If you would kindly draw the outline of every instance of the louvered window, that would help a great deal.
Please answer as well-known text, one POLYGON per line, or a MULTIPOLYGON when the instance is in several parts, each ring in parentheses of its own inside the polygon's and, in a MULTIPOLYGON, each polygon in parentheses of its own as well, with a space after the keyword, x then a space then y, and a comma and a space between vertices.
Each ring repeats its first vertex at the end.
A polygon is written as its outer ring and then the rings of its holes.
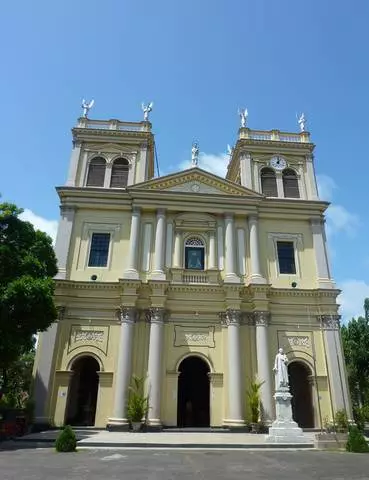
POLYGON ((104 158, 100 157, 95 157, 97 158, 92 159, 89 165, 89 167, 86 185, 91 186, 103 187, 104 185, 105 174, 106 166, 106 162, 104 158))
POLYGON ((191 237, 186 240, 185 245, 185 268, 187 269, 204 270, 205 262, 205 247, 204 243, 202 239, 198 237, 191 237))
POLYGON ((114 161, 112 168, 111 180, 110 187, 115 188, 123 188, 127 186, 128 180, 129 164, 126 159, 121 158, 114 161))
POLYGON ((275 173, 272 169, 268 168, 263 168, 261 171, 261 179, 262 193, 267 196, 270 197, 277 197, 278 195, 276 179, 276 177, 275 173))
POLYGON ((283 183, 284 197, 287 198, 300 198, 300 196, 298 184, 298 179, 295 171, 291 169, 285 169, 282 174, 283 179, 283 183))

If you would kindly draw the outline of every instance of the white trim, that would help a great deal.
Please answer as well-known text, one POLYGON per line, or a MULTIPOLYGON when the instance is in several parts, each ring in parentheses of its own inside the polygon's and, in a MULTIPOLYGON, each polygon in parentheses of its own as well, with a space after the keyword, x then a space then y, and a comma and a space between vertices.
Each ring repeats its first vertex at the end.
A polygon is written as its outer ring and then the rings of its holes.
POLYGON ((276 271, 275 272, 277 277, 292 277, 301 278, 300 255, 303 250, 303 235, 300 233, 293 234, 287 233, 268 233, 268 240, 272 242, 273 246, 274 258, 276 271), (279 263, 277 245, 277 241, 288 241, 293 243, 295 264, 296 273, 280 273, 279 268, 279 263))

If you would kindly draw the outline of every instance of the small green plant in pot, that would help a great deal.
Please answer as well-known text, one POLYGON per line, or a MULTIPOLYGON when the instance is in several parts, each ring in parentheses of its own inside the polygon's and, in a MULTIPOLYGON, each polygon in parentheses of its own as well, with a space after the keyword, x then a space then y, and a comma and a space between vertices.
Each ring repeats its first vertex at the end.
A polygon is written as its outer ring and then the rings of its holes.
POLYGON ((131 424, 134 431, 140 431, 142 424, 142 420, 146 417, 148 410, 148 397, 144 393, 145 383, 145 379, 137 376, 133 374, 131 384, 129 388, 129 396, 127 408, 127 416, 131 424))
POLYGON ((77 443, 76 436, 72 428, 68 425, 63 428, 63 429, 59 434, 57 438, 55 443, 55 447, 58 452, 72 452, 76 451, 76 447, 77 443))
POLYGON ((265 382, 263 381, 261 382, 256 379, 250 383, 247 393, 248 402, 251 414, 251 423, 252 433, 257 433, 259 429, 258 428, 260 416, 260 410, 261 400, 260 391, 262 386, 265 382))

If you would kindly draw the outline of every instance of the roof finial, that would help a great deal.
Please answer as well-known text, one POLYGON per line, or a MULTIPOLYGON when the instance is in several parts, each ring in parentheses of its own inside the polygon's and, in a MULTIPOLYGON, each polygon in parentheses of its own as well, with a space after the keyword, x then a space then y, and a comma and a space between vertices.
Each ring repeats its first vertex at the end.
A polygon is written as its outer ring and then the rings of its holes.
POLYGON ((153 102, 149 102, 151 103, 145 105, 142 101, 142 110, 144 114, 144 121, 147 122, 149 121, 149 115, 150 113, 153 109, 153 102))
POLYGON ((239 117, 240 115, 241 128, 245 128, 247 125, 248 112, 247 108, 243 109, 240 109, 239 107, 238 111, 239 117))
POLYGON ((307 131, 306 130, 306 125, 307 121, 304 113, 300 113, 302 114, 299 116, 297 114, 297 120, 300 127, 300 131, 303 132, 307 131))

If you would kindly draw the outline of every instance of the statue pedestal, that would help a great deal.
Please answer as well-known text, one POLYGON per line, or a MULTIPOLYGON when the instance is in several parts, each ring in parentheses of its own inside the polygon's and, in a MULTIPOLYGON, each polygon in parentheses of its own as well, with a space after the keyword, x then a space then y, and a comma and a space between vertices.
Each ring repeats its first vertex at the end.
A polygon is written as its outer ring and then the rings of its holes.
POLYGON ((292 411, 291 402, 292 396, 289 391, 289 387, 280 387, 275 393, 274 397, 276 405, 276 419, 269 429, 269 433, 266 437, 266 443, 309 443, 309 439, 304 436, 302 430, 292 418, 292 411))

